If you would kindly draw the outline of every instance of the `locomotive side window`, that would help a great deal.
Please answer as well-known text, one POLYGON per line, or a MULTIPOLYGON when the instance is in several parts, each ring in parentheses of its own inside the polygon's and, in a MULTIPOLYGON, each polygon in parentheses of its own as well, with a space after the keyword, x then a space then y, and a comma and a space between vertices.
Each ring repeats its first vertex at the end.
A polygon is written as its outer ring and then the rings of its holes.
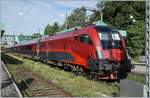
POLYGON ((80 35, 80 42, 83 43, 90 44, 91 46, 92 42, 88 35, 84 34, 85 35, 80 35))

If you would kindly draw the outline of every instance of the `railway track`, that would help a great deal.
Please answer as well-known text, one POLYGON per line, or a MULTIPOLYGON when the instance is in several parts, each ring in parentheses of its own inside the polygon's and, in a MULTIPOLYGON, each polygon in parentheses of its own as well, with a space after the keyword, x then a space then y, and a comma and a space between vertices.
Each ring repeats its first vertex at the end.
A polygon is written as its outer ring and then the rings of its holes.
POLYGON ((34 73, 31 71, 27 69, 23 68, 24 69, 18 69, 17 72, 17 77, 21 78, 22 81, 21 82, 19 87, 20 87, 22 93, 28 95, 26 96, 37 97, 47 96, 54 97, 69 97, 72 95, 66 92, 61 88, 55 85, 56 84, 51 81, 46 80, 41 77, 35 73, 34 73))

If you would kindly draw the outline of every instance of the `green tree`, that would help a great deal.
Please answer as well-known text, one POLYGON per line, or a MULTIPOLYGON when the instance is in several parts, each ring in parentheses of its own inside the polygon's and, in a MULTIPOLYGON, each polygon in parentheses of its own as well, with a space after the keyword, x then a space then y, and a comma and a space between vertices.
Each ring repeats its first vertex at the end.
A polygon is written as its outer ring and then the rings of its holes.
POLYGON ((138 21, 134 24, 129 26, 128 29, 128 33, 129 31, 127 38, 127 47, 128 45, 127 49, 129 50, 129 54, 134 58, 137 59, 140 55, 144 53, 144 45, 145 47, 144 40, 145 42, 144 34, 145 26, 144 28, 145 23, 142 21, 138 21))
MULTIPOLYGON (((86 9, 84 7, 81 7, 81 8, 77 8, 73 10, 73 12, 68 16, 67 19, 65 20, 65 23, 67 22, 67 26, 68 28, 72 28, 72 27, 81 26, 81 25, 85 25, 86 22, 86 9)), ((65 25, 65 24, 64 25, 65 25)))
MULTIPOLYGON (((117 27, 119 29, 127 29, 127 25, 130 25, 130 15, 134 16, 134 19, 137 20, 143 20, 144 22, 145 16, 145 2, 143 1, 123 1, 125 2, 119 1, 106 1, 104 10, 103 11, 103 17, 104 22, 108 23, 110 25, 117 27)), ((94 20, 95 21, 100 20, 100 13, 99 13, 94 20)), ((97 7, 98 9, 101 2, 98 2, 97 7)), ((96 15, 96 14, 95 12, 92 16, 96 15)))
POLYGON ((48 24, 45 28, 44 33, 44 35, 48 35, 53 34, 59 31, 59 26, 57 22, 56 22, 52 25, 48 24))
POLYGON ((41 34, 39 33, 34 33, 31 37, 31 39, 33 39, 41 37, 41 34))

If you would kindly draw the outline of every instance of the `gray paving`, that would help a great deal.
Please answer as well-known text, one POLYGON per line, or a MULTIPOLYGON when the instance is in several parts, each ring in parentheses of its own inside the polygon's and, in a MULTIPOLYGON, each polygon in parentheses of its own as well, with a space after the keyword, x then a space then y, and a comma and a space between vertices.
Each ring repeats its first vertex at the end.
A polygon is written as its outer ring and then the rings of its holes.
POLYGON ((146 67, 144 66, 139 65, 135 65, 135 68, 130 71, 134 73, 145 74, 146 70, 146 67))
POLYGON ((18 95, 14 85, 13 84, 12 80, 9 76, 6 70, 5 69, 3 61, 1 61, 1 96, 4 97, 18 97, 18 95))

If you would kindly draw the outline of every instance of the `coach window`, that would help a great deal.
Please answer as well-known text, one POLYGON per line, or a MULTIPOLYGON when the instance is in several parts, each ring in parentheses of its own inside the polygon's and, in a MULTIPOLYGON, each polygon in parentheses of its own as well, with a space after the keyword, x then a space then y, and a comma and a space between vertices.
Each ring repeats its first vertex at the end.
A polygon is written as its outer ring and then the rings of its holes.
POLYGON ((90 38, 87 34, 83 34, 85 35, 80 35, 80 42, 83 43, 89 44, 92 45, 92 42, 90 38))

